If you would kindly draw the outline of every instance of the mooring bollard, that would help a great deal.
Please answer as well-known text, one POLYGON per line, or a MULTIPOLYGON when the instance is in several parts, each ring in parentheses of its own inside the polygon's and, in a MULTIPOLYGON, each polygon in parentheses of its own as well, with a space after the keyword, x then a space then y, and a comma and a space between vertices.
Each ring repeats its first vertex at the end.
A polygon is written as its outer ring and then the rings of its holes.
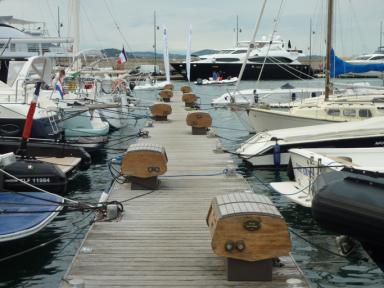
POLYGON ((207 216, 207 224, 210 230, 212 240, 211 244, 214 253, 227 258, 227 276, 229 281, 272 281, 272 263, 278 256, 289 255, 291 248, 291 242, 286 222, 277 209, 272 203, 268 197, 244 192, 240 192, 217 196, 213 199, 207 216))
POLYGON ((151 190, 158 189, 159 185, 158 176, 163 175, 167 170, 167 165, 168 159, 164 147, 153 144, 131 144, 127 150, 123 158, 121 168, 121 173, 126 176, 128 176, 131 181, 131 190, 151 190))
POLYGON ((171 105, 163 103, 154 103, 150 108, 152 116, 153 119, 157 121, 166 121, 169 119, 166 117, 172 113, 172 109, 171 105))
POLYGON ((198 97, 193 93, 184 93, 182 97, 182 101, 185 103, 185 107, 194 107, 195 103, 196 104, 198 97))
POLYGON ((209 127, 212 125, 212 119, 209 113, 201 111, 196 111, 188 113, 186 120, 187 125, 192 127, 192 134, 195 135, 206 135, 209 127))
POLYGON ((159 95, 163 102, 170 102, 170 98, 174 97, 173 96, 173 91, 171 90, 161 90, 159 93, 159 95))

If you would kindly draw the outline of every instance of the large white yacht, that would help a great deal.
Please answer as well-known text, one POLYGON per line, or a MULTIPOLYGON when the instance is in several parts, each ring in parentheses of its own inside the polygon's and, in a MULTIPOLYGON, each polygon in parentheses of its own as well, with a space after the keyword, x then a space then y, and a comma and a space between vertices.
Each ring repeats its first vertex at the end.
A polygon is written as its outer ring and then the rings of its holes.
MULTIPOLYGON (((249 41, 239 42, 238 46, 230 49, 224 49, 215 54, 203 55, 191 62, 191 82, 199 78, 204 79, 209 79, 214 72, 219 74, 224 78, 236 76, 239 74, 242 65, 246 56, 248 47, 251 45, 252 49, 248 59, 242 79, 247 80, 253 80, 258 79, 260 73, 262 70, 261 79, 301 79, 310 77, 314 73, 309 65, 303 64, 298 61, 299 56, 304 56, 301 50, 288 48, 292 45, 284 41, 279 36, 275 36, 271 42, 265 35, 262 39, 251 43, 249 41)), ((186 78, 186 62, 172 62, 171 66, 186 78)))
MULTIPOLYGON (((383 47, 379 47, 374 53, 360 55, 348 61, 347 62, 351 64, 384 64, 384 45, 383 47)), ((360 73, 359 74, 353 73, 349 73, 348 76, 360 76, 373 77, 377 77, 384 78, 384 72, 382 71, 368 71, 370 72, 360 73)))

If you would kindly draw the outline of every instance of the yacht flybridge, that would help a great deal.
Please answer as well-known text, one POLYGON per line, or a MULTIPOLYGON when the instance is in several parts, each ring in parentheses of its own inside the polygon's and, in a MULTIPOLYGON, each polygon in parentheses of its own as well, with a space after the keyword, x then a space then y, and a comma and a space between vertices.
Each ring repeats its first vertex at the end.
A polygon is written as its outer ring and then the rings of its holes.
MULTIPOLYGON (((298 61, 299 56, 304 56, 301 50, 290 49, 290 43, 285 43, 278 35, 271 41, 267 40, 267 36, 262 39, 251 44, 250 41, 240 42, 238 47, 228 49, 224 49, 215 54, 201 56, 196 60, 191 62, 191 81, 195 81, 199 78, 204 79, 209 79, 213 73, 220 73, 223 78, 233 77, 238 75, 246 56, 248 47, 251 46, 252 50, 248 59, 242 79, 247 80, 257 80, 262 69, 261 79, 303 79, 311 77, 314 73, 309 65, 303 64, 298 61)), ((186 78, 186 62, 172 62, 171 66, 186 78)))

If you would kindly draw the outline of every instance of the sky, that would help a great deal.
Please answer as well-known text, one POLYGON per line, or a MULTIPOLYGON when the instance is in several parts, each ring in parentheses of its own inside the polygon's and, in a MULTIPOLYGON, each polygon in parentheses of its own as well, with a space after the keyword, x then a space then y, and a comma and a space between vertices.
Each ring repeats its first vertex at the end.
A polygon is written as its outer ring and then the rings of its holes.
MULTIPOLYGON (((233 47, 235 40, 236 15, 242 32, 238 34, 240 40, 249 40, 252 34, 261 10, 263 0, 187 0, 80 0, 81 10, 80 14, 81 48, 85 49, 92 48, 100 49, 125 47, 127 51, 152 51, 154 42, 153 15, 156 10, 157 24, 160 28, 157 32, 157 47, 161 52, 163 45, 161 29, 164 25, 167 26, 170 52, 186 52, 186 28, 192 24, 192 51, 203 49, 219 49, 233 47)), ((293 46, 308 54, 310 44, 310 21, 312 21, 312 33, 311 50, 313 54, 324 54, 325 47, 326 0, 268 0, 262 17, 260 30, 257 35, 259 39, 264 35, 270 35, 276 26, 276 34, 286 41, 290 40, 293 46)), ((335 0, 335 32, 333 45, 338 55, 349 56, 372 52, 379 46, 380 32, 380 24, 384 19, 384 0, 335 0)), ((62 25, 62 36, 69 36, 72 19, 68 10, 69 0, 0 0, 0 15, 10 15, 22 19, 46 22, 51 36, 57 36, 57 10, 59 6, 62 25)))

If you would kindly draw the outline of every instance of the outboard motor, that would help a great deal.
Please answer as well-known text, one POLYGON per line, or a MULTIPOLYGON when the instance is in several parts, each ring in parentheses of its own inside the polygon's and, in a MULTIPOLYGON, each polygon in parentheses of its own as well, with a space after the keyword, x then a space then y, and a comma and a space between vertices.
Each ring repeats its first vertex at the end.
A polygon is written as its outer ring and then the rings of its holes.
POLYGON ((291 97, 292 101, 295 101, 296 99, 296 93, 292 93, 291 97))
POLYGON ((197 86, 198 85, 202 85, 203 83, 203 79, 201 78, 197 78, 196 81, 197 86))

